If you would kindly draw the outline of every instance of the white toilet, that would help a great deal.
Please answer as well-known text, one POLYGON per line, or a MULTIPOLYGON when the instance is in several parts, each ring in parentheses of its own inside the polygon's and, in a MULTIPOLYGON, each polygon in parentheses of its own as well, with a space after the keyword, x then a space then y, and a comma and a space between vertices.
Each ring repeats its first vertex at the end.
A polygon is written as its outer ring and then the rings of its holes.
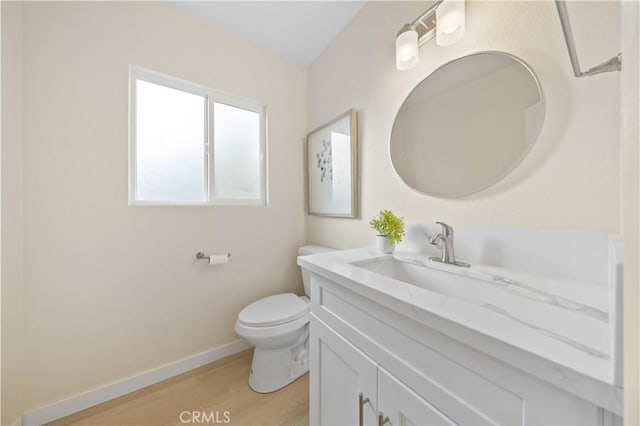
MULTIPOLYGON (((249 379, 249 384, 252 389, 261 393, 273 392, 287 385, 308 371, 309 296, 310 288, 308 273, 303 271, 303 280, 305 296, 298 296, 292 293, 278 294, 264 298, 250 304, 239 313, 235 328, 235 332, 255 347, 249 379)), ((298 255, 300 256, 330 252, 335 249, 316 245, 307 245, 299 248, 298 255)))

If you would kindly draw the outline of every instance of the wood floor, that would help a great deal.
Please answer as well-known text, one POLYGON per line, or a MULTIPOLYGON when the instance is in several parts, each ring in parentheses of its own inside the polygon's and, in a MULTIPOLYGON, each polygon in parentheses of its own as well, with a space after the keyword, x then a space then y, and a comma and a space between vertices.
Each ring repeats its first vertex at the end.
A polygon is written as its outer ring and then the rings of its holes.
POLYGON ((221 424, 236 425, 308 425, 308 373, 283 389, 269 394, 259 394, 250 389, 247 382, 251 362, 252 350, 240 353, 116 399, 55 421, 48 425, 94 425, 117 426, 140 426, 221 424))

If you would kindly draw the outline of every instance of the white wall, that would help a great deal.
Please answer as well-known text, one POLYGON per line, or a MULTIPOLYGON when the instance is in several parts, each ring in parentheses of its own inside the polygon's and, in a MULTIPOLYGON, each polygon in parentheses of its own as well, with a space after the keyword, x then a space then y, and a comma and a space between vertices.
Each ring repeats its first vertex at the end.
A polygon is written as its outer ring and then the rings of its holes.
MULTIPOLYGON (((595 230, 619 232, 619 72, 581 80, 573 77, 554 2, 467 2, 467 32, 463 39, 453 46, 438 47, 433 40, 420 49, 420 64, 411 71, 402 72, 395 70, 394 51, 395 35, 403 23, 413 20, 428 7, 424 2, 369 2, 309 70, 309 129, 313 128, 350 107, 359 109, 361 176, 360 180, 361 218, 357 220, 311 217, 307 219, 308 240, 341 248, 373 244, 374 231, 368 228, 368 220, 381 209, 391 209, 410 222, 431 222, 442 220, 454 226, 506 226, 595 230), (395 115, 405 96, 424 78, 441 65, 457 57, 483 50, 499 50, 516 55, 529 64, 538 75, 546 98, 546 117, 540 138, 528 156, 514 172, 498 184, 478 194, 458 199, 444 200, 421 195, 406 186, 393 172, 388 153, 389 138, 395 115)), ((619 20, 619 3, 570 3, 569 7, 582 62, 591 66, 620 51, 617 31, 594 31, 585 25, 617 27, 619 20)))
POLYGON ((2 97, 1 196, 1 234, 2 254, 0 259, 1 267, 1 336, 2 340, 1 379, 2 397, 0 403, 2 408, 1 425, 10 425, 17 421, 22 413, 22 401, 23 345, 22 340, 23 326, 22 276, 22 93, 22 5, 18 2, 1 2, 2 16, 2 97))
POLYGON ((239 310, 251 301, 276 292, 302 291, 300 276, 295 260, 297 246, 304 242, 303 138, 306 132, 307 76, 305 68, 289 63, 211 27, 160 2, 24 2, 24 366, 24 411, 100 386, 238 339, 232 329, 239 310), (129 64, 134 64, 267 103, 269 129, 270 205, 266 207, 131 207, 127 205, 127 89, 129 64), (194 258, 197 252, 232 252, 230 265, 210 268, 194 258))

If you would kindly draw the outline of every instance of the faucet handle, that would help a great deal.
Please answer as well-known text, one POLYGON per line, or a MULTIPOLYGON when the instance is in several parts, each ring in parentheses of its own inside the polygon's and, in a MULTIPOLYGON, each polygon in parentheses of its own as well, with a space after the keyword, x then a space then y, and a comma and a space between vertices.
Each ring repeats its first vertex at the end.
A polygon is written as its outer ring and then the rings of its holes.
POLYGON ((442 226, 442 232, 445 236, 450 237, 453 235, 453 228, 445 223, 438 221, 435 223, 438 224, 442 226))

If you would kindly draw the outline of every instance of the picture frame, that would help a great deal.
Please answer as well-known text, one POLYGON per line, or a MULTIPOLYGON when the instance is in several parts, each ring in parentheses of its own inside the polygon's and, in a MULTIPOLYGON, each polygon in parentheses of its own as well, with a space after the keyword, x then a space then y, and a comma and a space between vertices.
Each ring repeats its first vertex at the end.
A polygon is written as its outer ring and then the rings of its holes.
POLYGON ((350 218, 356 218, 358 214, 358 152, 357 113, 355 109, 350 109, 324 125, 319 127, 308 134, 306 140, 308 215, 350 218))

